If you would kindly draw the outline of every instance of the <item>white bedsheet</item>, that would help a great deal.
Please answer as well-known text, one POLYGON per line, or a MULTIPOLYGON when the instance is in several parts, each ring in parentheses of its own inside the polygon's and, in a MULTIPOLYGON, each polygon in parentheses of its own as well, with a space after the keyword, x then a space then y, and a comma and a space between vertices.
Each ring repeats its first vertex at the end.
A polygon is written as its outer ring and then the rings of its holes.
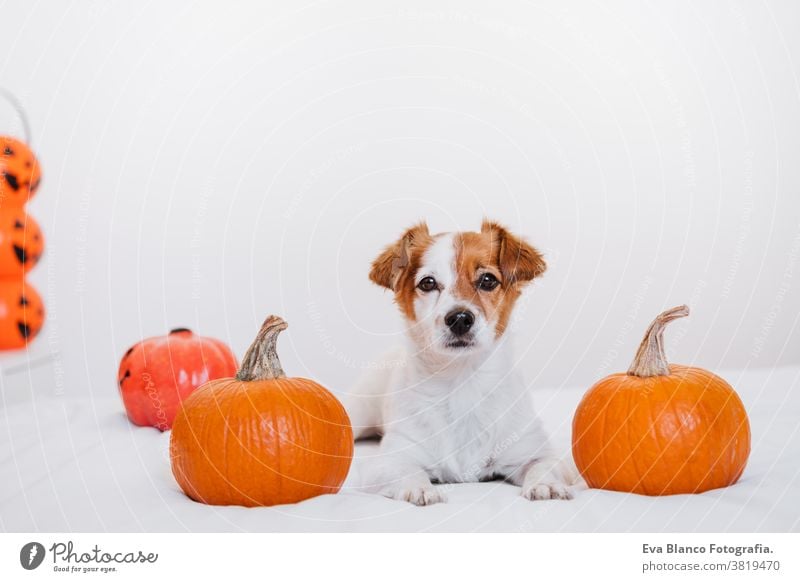
MULTIPOLYGON (((180 491, 171 474, 168 459, 168 433, 133 426, 125 419, 119 399, 51 399, 19 404, 0 410, 0 530, 11 531, 536 531, 797 531, 800 527, 800 367, 723 373, 743 398, 750 415, 753 439, 752 455, 742 479, 735 486, 698 495, 654 498, 595 490, 579 490, 574 501, 530 502, 519 497, 517 488, 500 482, 447 486, 449 503, 422 508, 355 491, 352 485, 358 482, 359 467, 376 445, 359 443, 353 469, 341 494, 318 497, 296 505, 267 508, 213 507, 192 502, 180 491)), ((535 391, 534 399, 557 445, 568 450, 571 415, 583 392, 583 388, 535 391)))

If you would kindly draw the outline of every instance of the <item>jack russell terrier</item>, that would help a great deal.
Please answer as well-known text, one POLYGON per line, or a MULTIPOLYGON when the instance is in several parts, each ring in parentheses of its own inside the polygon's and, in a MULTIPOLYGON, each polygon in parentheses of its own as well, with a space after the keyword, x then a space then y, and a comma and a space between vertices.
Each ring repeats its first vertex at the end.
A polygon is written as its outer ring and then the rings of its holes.
POLYGON ((568 486, 577 482, 577 471, 554 456, 523 379, 516 370, 507 331, 510 315, 524 287, 547 269, 540 252, 495 222, 484 221, 479 232, 442 233, 431 235, 425 222, 410 228, 374 260, 369 277, 375 283, 392 291, 406 323, 406 345, 386 356, 386 367, 378 366, 365 375, 345 401, 357 439, 381 435, 380 454, 364 467, 367 490, 418 505, 426 505, 445 501, 444 492, 433 484, 473 482, 502 479, 521 487, 521 494, 528 499, 572 499, 568 486))

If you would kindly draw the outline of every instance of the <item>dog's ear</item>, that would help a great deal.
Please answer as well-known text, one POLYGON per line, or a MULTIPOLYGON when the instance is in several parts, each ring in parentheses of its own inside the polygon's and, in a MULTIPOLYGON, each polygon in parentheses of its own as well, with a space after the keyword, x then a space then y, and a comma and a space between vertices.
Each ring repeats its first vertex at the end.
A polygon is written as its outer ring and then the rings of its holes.
POLYGON ((481 226, 481 232, 491 236, 493 246, 496 245, 498 265, 504 279, 513 284, 527 282, 541 275, 547 267, 543 257, 539 251, 523 240, 515 236, 502 226, 495 222, 485 219, 481 226))
POLYGON ((382 253, 373 261, 369 276, 374 283, 392 290, 396 290, 399 279, 411 263, 413 248, 430 239, 428 227, 425 222, 421 222, 405 231, 398 241, 386 247, 382 253))

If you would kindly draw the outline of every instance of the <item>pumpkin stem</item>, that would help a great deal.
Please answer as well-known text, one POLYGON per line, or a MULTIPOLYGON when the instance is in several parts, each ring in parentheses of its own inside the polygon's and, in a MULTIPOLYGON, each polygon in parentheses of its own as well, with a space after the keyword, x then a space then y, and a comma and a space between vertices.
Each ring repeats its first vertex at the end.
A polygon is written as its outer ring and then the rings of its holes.
POLYGON ((626 374, 641 377, 647 377, 669 375, 670 371, 663 345, 663 333, 667 324, 675 319, 681 318, 689 315, 689 308, 685 304, 665 311, 656 317, 649 327, 626 374))
POLYGON ((279 316, 270 315, 265 320, 258 334, 246 353, 236 376, 238 381, 253 381, 275 379, 285 377, 276 350, 276 344, 279 333, 287 328, 288 324, 279 316))

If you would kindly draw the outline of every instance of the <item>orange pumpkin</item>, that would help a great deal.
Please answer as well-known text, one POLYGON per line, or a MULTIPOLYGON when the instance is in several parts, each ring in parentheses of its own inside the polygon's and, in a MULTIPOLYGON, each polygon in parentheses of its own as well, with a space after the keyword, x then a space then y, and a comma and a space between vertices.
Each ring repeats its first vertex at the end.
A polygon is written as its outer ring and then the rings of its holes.
POLYGON ((573 422, 572 450, 576 465, 590 487, 650 495, 697 493, 734 484, 743 473, 750 451, 750 433, 748 417, 740 399, 731 386, 721 378, 701 368, 668 364, 663 347, 663 332, 667 322, 689 315, 688 307, 682 306, 662 312, 650 326, 627 374, 614 374, 599 381, 587 392, 577 409, 573 422))
POLYGON ((27 145, 17 139, 7 136, 0 136, 0 208, 11 206, 22 206, 34 195, 40 184, 41 178, 41 171, 37 159, 27 145))
POLYGON ((353 456, 353 434, 349 419, 341 403, 327 390, 312 380, 301 378, 287 378, 283 372, 275 348, 277 335, 288 326, 280 317, 270 316, 264 323, 257 337, 246 353, 236 377, 212 381, 199 388, 186 399, 173 424, 170 445, 172 472, 183 491, 194 500, 213 505, 263 506, 296 502, 322 494, 338 492, 347 475, 353 456))
POLYGON ((44 250, 44 240, 43 235, 36 221, 21 208, 5 207, 0 207, 0 277, 19 276, 27 272, 37 264, 44 250))
POLYGON ((44 322, 44 306, 41 298, 34 288, 23 279, 10 278, 8 279, 0 279, 0 349, 4 350, 24 348, 39 332, 44 322))

